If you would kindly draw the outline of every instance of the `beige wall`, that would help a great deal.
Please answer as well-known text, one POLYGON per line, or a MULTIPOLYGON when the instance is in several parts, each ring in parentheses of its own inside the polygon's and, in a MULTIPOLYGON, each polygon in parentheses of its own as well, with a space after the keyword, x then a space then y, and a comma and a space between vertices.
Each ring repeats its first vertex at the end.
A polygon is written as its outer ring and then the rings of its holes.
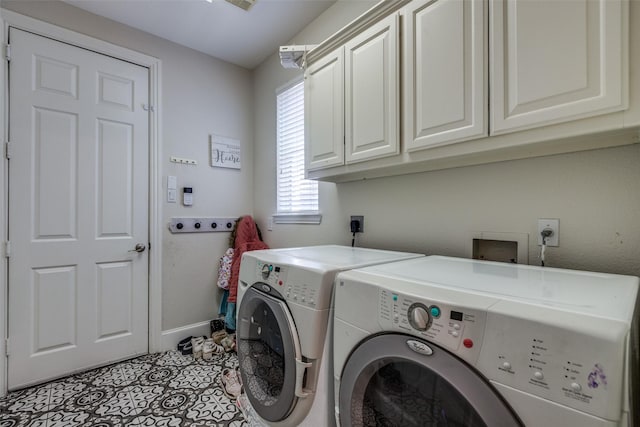
MULTIPOLYGON (((276 89, 296 79, 302 79, 302 70, 284 69, 280 64, 278 55, 275 51, 270 57, 254 70, 254 139, 255 143, 254 188, 254 213, 256 221, 263 231, 265 241, 273 247, 284 247, 347 242, 345 227, 349 226, 340 206, 337 191, 339 187, 331 183, 319 182, 320 206, 323 216, 321 225, 284 225, 274 224, 272 232, 267 230, 269 218, 276 211, 276 149, 275 145, 276 125, 276 89)), ((290 44, 317 44, 338 30, 377 3, 377 1, 341 0, 335 4, 290 41, 290 44)))
MULTIPOLYGON (((162 60, 162 183, 157 183, 164 198, 167 175, 178 175, 179 186, 192 185, 195 189, 195 207, 162 203, 162 217, 166 223, 173 216, 233 216, 253 213, 272 247, 334 243, 349 244, 348 215, 365 214, 365 233, 358 236, 359 245, 461 256, 468 255, 472 231, 517 232, 530 234, 529 263, 538 264, 534 233, 538 217, 560 217, 560 247, 548 249, 547 265, 640 275, 640 191, 640 146, 634 146, 500 163, 342 184, 320 183, 320 204, 323 215, 322 225, 274 225, 273 231, 266 231, 269 218, 275 211, 275 89, 302 75, 300 71, 282 69, 276 52, 252 73, 203 54, 56 1, 2 1, 5 8, 151 55, 162 60), (213 132, 242 140, 242 171, 210 168, 208 154, 208 135, 213 132), (196 159, 197 167, 179 166, 168 162, 171 155, 196 159)), ((172 235, 165 229, 163 236, 163 331, 207 320, 216 314, 219 294, 214 285, 218 260, 227 245, 228 233, 210 233, 195 235, 172 235)), ((373 5, 375 1, 349 1, 341 0, 291 41, 293 45, 318 43, 373 5)))
MULTIPOLYGON (((162 197, 166 201, 166 175, 178 176, 178 186, 194 186, 194 207, 187 208, 179 204, 162 203, 162 218, 167 224, 172 216, 235 216, 252 213, 253 157, 252 77, 249 71, 157 37, 91 14, 58 1, 3 1, 2 6, 13 11, 159 58, 162 62, 161 89, 162 113, 161 168, 164 182, 156 183, 162 197), (242 142, 242 171, 217 169, 209 166, 208 137, 212 133, 237 138, 242 142), (171 155, 198 160, 198 166, 183 166, 168 162, 171 155)), ((216 316, 219 293, 216 287, 217 263, 227 247, 228 233, 209 233, 173 235, 165 228, 163 234, 162 330, 166 330, 207 320, 216 316)))
POLYGON ((363 212, 365 216, 365 231, 360 242, 366 246, 398 248, 432 254, 468 256, 472 231, 529 233, 529 264, 539 264, 539 251, 536 241, 537 218, 560 218, 559 247, 547 249, 546 265, 567 268, 640 275, 640 148, 631 146, 461 168, 343 184, 338 186, 336 203, 341 206, 343 216, 363 212))
MULTIPOLYGON (((365 215, 365 233, 358 236, 358 245, 456 256, 469 256, 472 231, 529 233, 529 264, 540 264, 536 232, 538 218, 560 218, 559 247, 547 249, 547 265, 567 268, 640 275, 640 145, 630 146, 460 168, 340 184, 320 183, 320 206, 323 216, 322 225, 274 225, 273 232, 265 232, 265 238, 272 247, 278 247, 328 243, 350 244, 351 237, 348 231, 349 214, 365 215)), ((280 68, 275 54, 254 71, 255 123, 256 164, 254 182, 256 220, 265 229, 270 215, 275 212, 275 90, 301 73, 280 68)), ((343 8, 355 6, 339 2, 293 40, 297 43, 315 43, 339 28, 348 14, 343 8)))

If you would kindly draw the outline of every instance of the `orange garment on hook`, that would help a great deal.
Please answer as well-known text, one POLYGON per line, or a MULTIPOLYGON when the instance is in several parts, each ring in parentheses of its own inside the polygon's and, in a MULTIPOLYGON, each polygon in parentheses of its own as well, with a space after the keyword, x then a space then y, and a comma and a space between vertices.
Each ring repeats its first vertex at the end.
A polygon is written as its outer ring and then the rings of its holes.
POLYGON ((243 252, 264 249, 269 249, 268 245, 261 240, 255 222, 251 216, 243 216, 237 225, 236 234, 234 245, 234 252, 229 283, 229 302, 235 303, 237 299, 237 290, 240 266, 242 256, 243 252))

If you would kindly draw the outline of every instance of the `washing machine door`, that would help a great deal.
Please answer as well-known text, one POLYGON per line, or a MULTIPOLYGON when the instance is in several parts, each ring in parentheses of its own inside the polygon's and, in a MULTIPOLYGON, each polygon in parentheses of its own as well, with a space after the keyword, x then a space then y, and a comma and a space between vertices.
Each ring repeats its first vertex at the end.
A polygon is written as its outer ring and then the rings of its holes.
POLYGON ((302 376, 296 381, 301 354, 297 331, 292 317, 286 304, 272 288, 265 284, 257 284, 246 291, 238 311, 237 332, 237 350, 244 390, 253 408, 265 420, 275 422, 283 420, 289 415, 297 403, 302 376))
POLYGON ((419 426, 510 427, 523 425, 509 407, 491 386, 464 362, 439 347, 411 336, 398 334, 376 335, 360 344, 348 359, 342 374, 339 395, 340 421, 342 426, 399 426, 406 427, 419 426))

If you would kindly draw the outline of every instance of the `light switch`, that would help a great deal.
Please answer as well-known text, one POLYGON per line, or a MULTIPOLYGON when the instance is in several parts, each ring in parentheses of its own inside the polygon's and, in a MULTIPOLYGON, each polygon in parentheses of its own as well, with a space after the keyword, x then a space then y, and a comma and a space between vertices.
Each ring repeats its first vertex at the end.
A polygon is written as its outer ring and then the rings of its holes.
POLYGON ((175 176, 167 176, 167 202, 170 203, 176 203, 177 201, 177 177, 175 176))
POLYGON ((168 176, 167 179, 167 188, 169 189, 176 190, 177 188, 177 177, 175 176, 168 176))

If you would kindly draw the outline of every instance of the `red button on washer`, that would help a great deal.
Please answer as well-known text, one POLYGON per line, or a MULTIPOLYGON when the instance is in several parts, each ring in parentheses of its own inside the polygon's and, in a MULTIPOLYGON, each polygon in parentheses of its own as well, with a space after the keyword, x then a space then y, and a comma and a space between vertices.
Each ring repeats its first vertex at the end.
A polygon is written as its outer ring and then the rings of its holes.
POLYGON ((466 348, 470 348, 473 347, 473 342, 472 340, 468 338, 463 340, 463 344, 466 348))
POLYGON ((283 283, 283 282, 281 279, 278 283, 280 284, 278 285, 282 285, 283 283))

